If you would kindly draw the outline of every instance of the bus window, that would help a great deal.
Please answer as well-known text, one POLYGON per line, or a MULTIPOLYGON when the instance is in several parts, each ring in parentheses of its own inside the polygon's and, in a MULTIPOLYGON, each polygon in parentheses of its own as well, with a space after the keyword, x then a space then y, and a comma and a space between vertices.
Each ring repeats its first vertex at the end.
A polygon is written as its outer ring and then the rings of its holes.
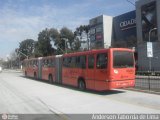
POLYGON ((52 65, 50 66, 55 67, 55 62, 53 58, 51 60, 50 58, 51 64, 52 65))
POLYGON ((96 65, 98 69, 103 69, 107 68, 107 66, 108 58, 106 53, 101 53, 97 55, 97 61, 96 65))
POLYGON ((63 67, 67 67, 67 58, 63 58, 63 67))
POLYGON ((134 63, 133 54, 132 52, 124 51, 114 51, 113 54, 113 67, 116 68, 121 68, 130 67, 134 67, 134 63))
POLYGON ((71 57, 68 57, 67 60, 67 67, 69 67, 70 69, 71 65, 71 57))
POLYGON ((63 59, 63 66, 66 67, 71 67, 71 57, 67 57, 63 59))
POLYGON ((94 56, 93 55, 89 55, 88 58, 88 68, 90 69, 94 68, 94 56))
POLYGON ((75 68, 76 66, 76 57, 71 57, 71 60, 70 67, 75 68))
POLYGON ((37 60, 35 60, 34 59, 33 64, 34 67, 37 66, 37 60))
POLYGON ((32 59, 29 63, 29 67, 32 67, 32 59))
POLYGON ((78 58, 77 56, 76 64, 77 62, 77 67, 80 68, 85 69, 86 67, 86 56, 79 56, 78 58))
POLYGON ((46 60, 42 60, 42 65, 44 68, 44 61, 46 60))
POLYGON ((54 67, 54 63, 53 59, 48 59, 48 67, 54 67))
POLYGON ((48 59, 45 59, 43 62, 43 66, 46 67, 48 67, 48 59))
POLYGON ((80 67, 84 69, 86 68, 86 56, 80 56, 80 67))

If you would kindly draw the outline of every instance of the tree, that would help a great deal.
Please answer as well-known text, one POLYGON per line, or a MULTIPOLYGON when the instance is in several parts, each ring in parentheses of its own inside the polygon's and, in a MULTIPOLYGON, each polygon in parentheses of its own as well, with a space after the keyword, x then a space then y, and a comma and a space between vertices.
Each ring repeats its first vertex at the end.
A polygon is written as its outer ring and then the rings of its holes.
POLYGON ((77 37, 75 37, 73 45, 73 50, 75 51, 79 51, 81 46, 81 42, 79 38, 77 37))
POLYGON ((21 59, 22 60, 26 58, 26 56, 30 57, 33 56, 34 51, 35 47, 35 41, 32 39, 27 39, 25 40, 21 42, 20 41, 19 48, 20 49, 16 49, 19 51, 16 51, 19 55, 21 59))
MULTIPOLYGON (((41 30, 43 31, 38 34, 38 42, 36 44, 36 52, 37 52, 38 52, 38 55, 43 56, 47 56, 55 54, 54 53, 54 48, 52 48, 50 36, 50 29, 45 28, 47 29, 43 30, 41 30)), ((37 53, 34 53, 36 54, 37 54, 37 53)))
POLYGON ((54 44, 55 45, 59 44, 60 38, 60 34, 57 29, 53 28, 52 27, 49 31, 49 35, 52 42, 53 40, 54 44))
POLYGON ((83 35, 83 33, 86 34, 86 39, 85 37, 86 41, 85 41, 87 44, 87 48, 89 51, 89 25, 79 25, 81 26, 77 27, 75 32, 73 33, 80 38, 82 43, 84 43, 84 41, 82 41, 83 35))
POLYGON ((62 42, 60 36, 60 34, 57 29, 53 28, 52 27, 49 31, 50 41, 51 39, 52 46, 55 50, 55 54, 63 54, 63 52, 62 47, 63 49, 62 42))
POLYGON ((64 49, 66 48, 72 50, 73 50, 73 45, 72 47, 74 40, 74 35, 72 31, 66 27, 64 27, 60 30, 61 42, 62 46, 64 46, 63 50, 64 49), (69 43, 69 47, 67 43, 65 46, 65 42, 69 43))
POLYGON ((38 43, 38 41, 35 42, 35 46, 34 55, 32 56, 38 57, 43 56, 41 52, 40 53, 38 46, 39 48, 38 43))

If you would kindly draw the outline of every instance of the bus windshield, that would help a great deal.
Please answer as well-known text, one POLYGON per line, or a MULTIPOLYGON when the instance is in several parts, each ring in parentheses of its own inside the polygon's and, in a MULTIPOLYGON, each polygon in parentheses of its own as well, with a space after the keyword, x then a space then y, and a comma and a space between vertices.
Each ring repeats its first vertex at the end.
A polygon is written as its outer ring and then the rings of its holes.
POLYGON ((124 51, 114 51, 113 54, 113 67, 116 68, 123 68, 134 67, 134 63, 133 54, 132 52, 124 51))

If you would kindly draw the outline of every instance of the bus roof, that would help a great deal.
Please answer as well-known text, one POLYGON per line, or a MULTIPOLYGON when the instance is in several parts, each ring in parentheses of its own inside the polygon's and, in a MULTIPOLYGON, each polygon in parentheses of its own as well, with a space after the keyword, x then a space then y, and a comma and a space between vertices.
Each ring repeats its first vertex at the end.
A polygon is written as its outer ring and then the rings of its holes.
POLYGON ((60 55, 48 56, 44 57, 32 58, 23 60, 26 61, 34 60, 43 59, 52 58, 57 57, 55 58, 60 57, 62 56, 65 57, 69 56, 67 57, 72 56, 84 55, 93 53, 104 52, 116 50, 123 51, 127 51, 134 52, 134 50, 126 48, 109 48, 107 49, 94 49, 87 51, 76 52, 72 53, 68 53, 60 55))
POLYGON ((128 51, 133 52, 133 50, 132 49, 124 48, 109 48, 107 49, 91 49, 93 50, 79 52, 69 53, 63 55, 64 57, 71 56, 85 55, 88 54, 102 52, 106 52, 110 50, 112 51, 115 50, 124 51, 128 51))

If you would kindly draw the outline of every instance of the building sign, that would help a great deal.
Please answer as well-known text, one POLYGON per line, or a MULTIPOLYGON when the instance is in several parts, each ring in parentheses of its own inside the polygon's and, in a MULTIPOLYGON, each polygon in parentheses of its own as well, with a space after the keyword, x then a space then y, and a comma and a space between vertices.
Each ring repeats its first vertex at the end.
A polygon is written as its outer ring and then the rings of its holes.
POLYGON ((136 27, 136 19, 131 19, 124 21, 120 22, 120 26, 121 30, 126 30, 136 27))
POLYGON ((112 46, 117 47, 135 47, 137 42, 136 27, 136 14, 135 10, 115 17, 113 19, 113 31, 112 46))
POLYGON ((153 57, 153 51, 152 42, 147 42, 147 57, 153 57))

